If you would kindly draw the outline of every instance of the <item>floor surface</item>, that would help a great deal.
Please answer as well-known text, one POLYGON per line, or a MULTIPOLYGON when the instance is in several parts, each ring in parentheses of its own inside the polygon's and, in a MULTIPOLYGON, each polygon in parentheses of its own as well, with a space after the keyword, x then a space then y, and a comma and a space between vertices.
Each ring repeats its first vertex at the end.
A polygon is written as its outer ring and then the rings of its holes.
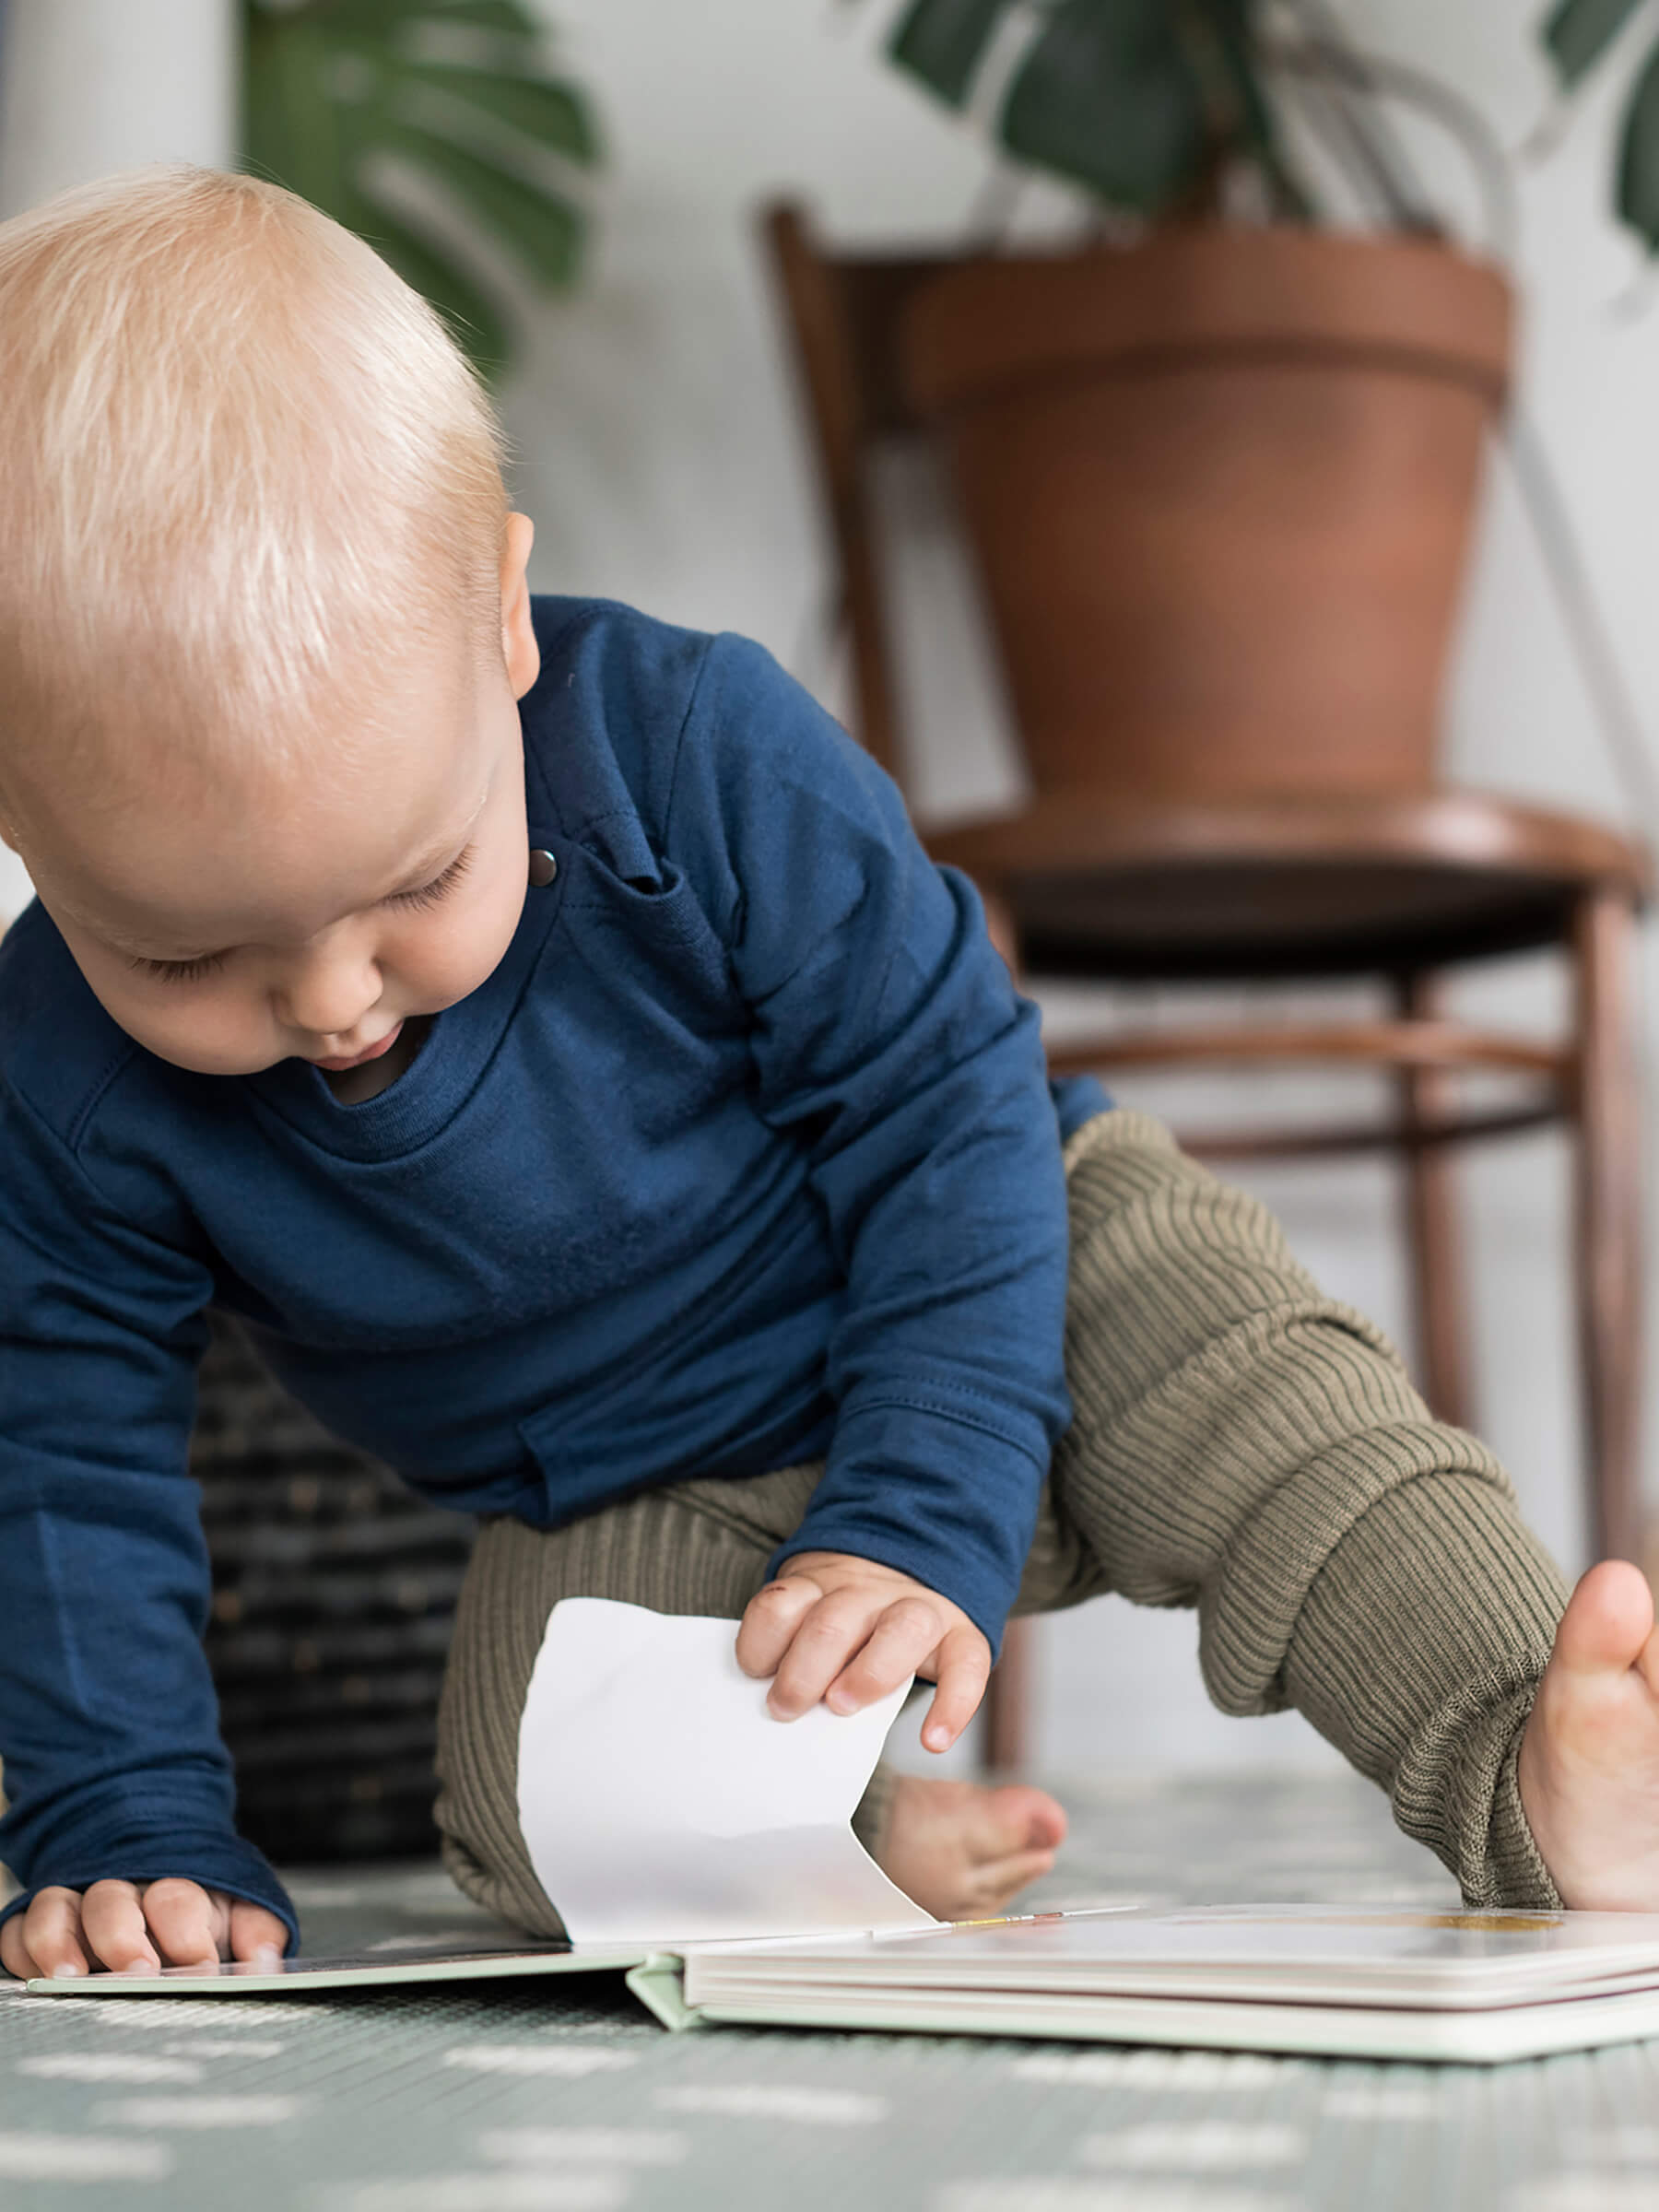
MULTIPOLYGON (((268 2000, 135 1999, 100 2005, 0 1995, 0 2206, 13 2212, 1647 2212, 1659 2205, 1659 2042, 1486 2070, 1299 2061, 1006 2041, 735 2030, 670 2037, 623 1990, 586 1982, 268 2000)), ((1263 1777, 1242 1781, 1062 1788, 1076 1825, 1062 1870, 1031 1900, 1455 1902, 1454 1888, 1429 1856, 1393 1832, 1382 1798, 1357 1781, 1263 1777)), ((311 1948, 382 1942, 391 1950, 462 1936, 480 1920, 434 1867, 305 1874, 294 1882, 311 1948)))

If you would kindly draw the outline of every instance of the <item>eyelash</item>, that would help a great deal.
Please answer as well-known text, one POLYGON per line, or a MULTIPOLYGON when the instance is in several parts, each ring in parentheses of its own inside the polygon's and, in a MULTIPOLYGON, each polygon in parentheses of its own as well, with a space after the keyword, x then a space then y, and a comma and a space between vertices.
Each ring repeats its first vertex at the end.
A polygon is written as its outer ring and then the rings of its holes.
MULTIPOLYGON (((411 891, 393 895, 383 903, 413 910, 426 909, 441 903, 469 871, 474 851, 469 845, 433 882, 411 891)), ((185 961, 170 962, 140 958, 130 958, 129 966, 159 980, 182 984, 201 980, 223 968, 226 955, 218 953, 185 961)))
POLYGON ((417 909, 426 908, 441 902, 469 871, 473 856, 473 848, 469 846, 432 882, 415 890, 395 895, 388 903, 417 909))

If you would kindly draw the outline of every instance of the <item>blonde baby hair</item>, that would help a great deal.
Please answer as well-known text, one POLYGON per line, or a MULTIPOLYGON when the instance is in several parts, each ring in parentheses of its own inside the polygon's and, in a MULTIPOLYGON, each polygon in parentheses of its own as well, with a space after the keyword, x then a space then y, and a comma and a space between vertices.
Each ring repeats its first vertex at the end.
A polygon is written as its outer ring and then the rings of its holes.
POLYGON ((370 247, 291 193, 251 177, 171 165, 114 177, 56 198, 0 226, 0 812, 26 813, 28 790, 76 754, 96 767, 124 739, 165 737, 172 763, 194 774, 238 749, 285 767, 314 751, 317 731, 344 745, 374 716, 372 671, 417 640, 449 640, 460 619, 500 646, 500 558, 506 510, 500 433, 486 395, 438 316, 370 247))

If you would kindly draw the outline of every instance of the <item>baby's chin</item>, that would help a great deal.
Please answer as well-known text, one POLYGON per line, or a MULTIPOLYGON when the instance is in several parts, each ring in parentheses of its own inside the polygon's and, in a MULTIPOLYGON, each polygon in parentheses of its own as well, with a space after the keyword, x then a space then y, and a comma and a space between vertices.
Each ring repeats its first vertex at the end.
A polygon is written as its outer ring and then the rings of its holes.
POLYGON ((272 1041, 260 1046, 209 1045, 197 1043, 150 1031, 143 1022, 123 1019, 121 1011, 100 994, 100 1002, 113 1021, 134 1043, 158 1061, 186 1073, 208 1076, 251 1076, 274 1066, 291 1054, 272 1041))
POLYGON ((140 1035, 134 1040, 154 1057, 184 1073, 216 1077, 247 1077, 265 1073, 288 1060, 301 1057, 290 1052, 277 1051, 262 1055, 208 1053, 151 1041, 140 1035))
POLYGON ((249 1077, 266 1073, 287 1062, 310 1058, 283 1041, 273 1040, 255 1044, 207 1043, 147 1033, 143 1025, 121 1023, 129 1037, 153 1057, 180 1071, 197 1076, 229 1078, 249 1077))

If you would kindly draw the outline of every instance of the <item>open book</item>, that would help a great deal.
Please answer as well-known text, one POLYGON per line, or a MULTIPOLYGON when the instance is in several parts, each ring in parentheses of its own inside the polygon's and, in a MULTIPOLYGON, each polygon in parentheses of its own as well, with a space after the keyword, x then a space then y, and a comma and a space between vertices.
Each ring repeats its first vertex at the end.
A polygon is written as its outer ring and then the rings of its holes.
POLYGON ((786 1726, 766 1717, 763 1688, 735 1667, 731 1622, 665 1617, 607 1601, 580 1599, 555 1608, 528 1696, 519 1747, 520 1819, 538 1877, 559 1904, 570 1939, 535 1944, 509 1934, 462 1948, 291 1959, 271 1971, 241 1965, 29 1983, 30 1994, 65 1997, 251 1994, 510 1976, 617 1972, 670 2028, 736 2022, 1038 2036, 1357 2056, 1490 2062, 1659 2035, 1659 1914, 1440 1912, 1325 1906, 1056 1912, 942 1925, 900 1893, 861 1850, 848 1824, 903 1694, 849 1719, 818 1710, 786 1726))

